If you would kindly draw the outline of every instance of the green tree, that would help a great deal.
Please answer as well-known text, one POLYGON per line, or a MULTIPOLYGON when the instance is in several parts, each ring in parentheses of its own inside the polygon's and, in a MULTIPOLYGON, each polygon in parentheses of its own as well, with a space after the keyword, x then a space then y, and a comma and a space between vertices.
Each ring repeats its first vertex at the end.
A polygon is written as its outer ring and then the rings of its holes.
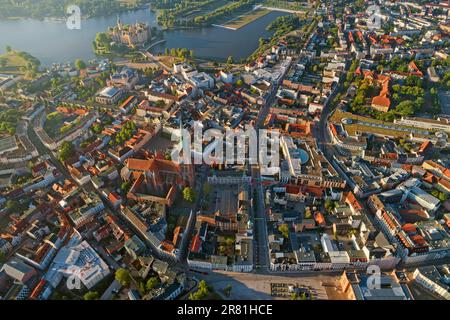
POLYGON ((9 45, 8 44, 5 48, 5 49, 7 53, 11 53, 12 51, 12 47, 9 45))
POLYGON ((224 290, 225 295, 228 297, 232 296, 231 295, 232 290, 232 286, 230 283, 224 290))
POLYGON ((195 292, 190 294, 189 296, 189 300, 202 300, 206 298, 213 290, 204 280, 201 280, 198 285, 198 290, 195 292))
POLYGON ((2 252, 0 252, 0 264, 3 263, 7 262, 6 261, 6 255, 2 252))
POLYGON ((75 155, 75 150, 74 145, 70 142, 65 141, 61 146, 58 153, 58 157, 60 161, 64 162, 71 157, 75 155))
POLYGON ((230 67, 233 65, 234 61, 232 56, 229 56, 227 59, 227 65, 230 67))
POLYGON ((327 212, 331 212, 335 208, 335 204, 332 200, 328 199, 326 201, 325 199, 325 203, 324 206, 327 212))
POLYGON ((83 296, 84 300, 97 300, 101 297, 99 297, 99 293, 95 291, 90 291, 88 292, 83 296))
POLYGON ((127 287, 130 285, 131 281, 131 276, 128 270, 121 268, 117 270, 115 274, 115 278, 122 286, 127 287))
POLYGON ((209 196, 209 195, 211 191, 211 189, 212 189, 210 184, 206 182, 207 183, 204 183, 203 188, 203 192, 204 196, 207 196, 205 197, 209 196))
POLYGON ((195 202, 196 196, 194 189, 189 187, 185 187, 183 191, 183 196, 185 200, 192 203, 195 202))
POLYGON ((8 200, 6 203, 6 207, 9 213, 17 213, 20 209, 20 203, 18 201, 14 200, 8 200))
POLYGON ((131 181, 126 181, 128 182, 124 182, 120 185, 122 186, 120 187, 123 192, 126 193, 128 192, 131 186, 131 181))
POLYGON ((149 278, 146 284, 146 289, 149 291, 153 289, 160 284, 160 279, 157 277, 152 277, 150 278, 149 278))
POLYGON ((78 58, 75 62, 75 66, 77 70, 81 70, 86 69, 86 64, 83 60, 79 59, 78 58))
POLYGON ((281 233, 283 237, 287 239, 289 236, 289 228, 287 224, 283 224, 278 227, 279 232, 281 233))
POLYGON ((97 134, 100 134, 103 130, 103 128, 101 124, 94 124, 92 127, 92 131, 97 134))

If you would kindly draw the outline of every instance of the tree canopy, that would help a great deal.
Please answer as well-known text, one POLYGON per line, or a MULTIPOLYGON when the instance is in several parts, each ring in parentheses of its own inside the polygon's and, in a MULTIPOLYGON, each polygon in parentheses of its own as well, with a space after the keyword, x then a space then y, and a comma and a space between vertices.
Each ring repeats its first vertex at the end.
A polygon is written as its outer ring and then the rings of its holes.
POLYGON ((196 194, 193 188, 189 187, 185 187, 183 191, 183 196, 185 200, 192 203, 195 202, 196 198, 196 194))
POLYGON ((128 270, 121 268, 117 270, 115 274, 115 278, 122 286, 127 287, 130 285, 131 281, 131 276, 128 270))

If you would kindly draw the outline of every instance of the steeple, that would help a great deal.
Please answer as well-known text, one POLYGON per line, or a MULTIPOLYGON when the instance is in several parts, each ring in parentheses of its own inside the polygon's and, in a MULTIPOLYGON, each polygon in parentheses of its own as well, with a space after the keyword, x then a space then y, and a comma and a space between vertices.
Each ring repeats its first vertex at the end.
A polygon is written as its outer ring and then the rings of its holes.
POLYGON ((117 26, 120 31, 122 29, 122 25, 119 15, 117 15, 117 26))

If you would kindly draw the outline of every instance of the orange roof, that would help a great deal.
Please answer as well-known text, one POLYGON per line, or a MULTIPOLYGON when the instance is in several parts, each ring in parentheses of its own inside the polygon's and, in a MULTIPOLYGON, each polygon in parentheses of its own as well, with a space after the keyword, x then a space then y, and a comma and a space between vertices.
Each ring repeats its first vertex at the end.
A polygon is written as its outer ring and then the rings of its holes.
POLYGON ((399 213, 402 215, 411 215, 423 218, 423 219, 427 219, 429 218, 428 214, 425 211, 421 210, 411 209, 407 209, 405 210, 399 210, 399 213))
POLYGON ((131 96, 123 102, 120 107, 121 108, 125 108, 134 98, 135 100, 135 96, 131 96))
POLYGON ((314 218, 317 224, 320 225, 324 225, 325 223, 325 219, 322 213, 321 212, 317 212, 314 214, 314 218))
POLYGON ((430 147, 431 143, 429 140, 425 140, 427 141, 423 142, 419 149, 419 153, 423 153, 424 152, 430 147))
POLYGON ((352 193, 351 191, 347 193, 346 198, 345 200, 347 204, 348 204, 356 210, 361 210, 362 208, 361 204, 359 202, 356 198, 353 192, 352 193))
POLYGON ((151 161, 149 160, 144 160, 132 158, 128 158, 126 164, 128 169, 133 170, 143 171, 147 171, 150 169, 151 165, 151 161))
POLYGON ((426 242, 424 238, 420 235, 414 235, 410 237, 413 242, 417 245, 426 245, 426 242))
POLYGON ((372 105, 377 106, 386 107, 384 108, 389 108, 391 104, 391 100, 384 95, 382 96, 377 96, 372 99, 372 105))
POLYGON ((314 187, 308 186, 305 188, 305 192, 307 192, 319 198, 323 196, 323 193, 324 189, 319 187, 314 187))
POLYGON ((119 195, 117 193, 113 192, 111 192, 108 197, 109 201, 114 204, 121 199, 119 195))
POLYGON ((197 235, 195 235, 191 245, 190 251, 195 253, 199 252, 202 242, 201 238, 197 235))
POLYGON ((413 165, 409 164, 403 164, 402 167, 402 169, 410 173, 412 171, 413 167, 413 165))
POLYGON ((374 78, 374 72, 370 70, 364 70, 363 73, 364 78, 369 78, 367 77, 374 78))
POLYGON ((171 241, 164 240, 166 241, 161 242, 161 246, 163 249, 163 250, 167 252, 171 252, 175 249, 173 243, 169 242, 171 241))
POLYGON ((429 183, 434 184, 437 180, 437 179, 432 173, 428 172, 426 172, 425 177, 424 175, 423 180, 429 183))
POLYGON ((444 179, 440 179, 438 182, 439 184, 445 188, 445 189, 450 190, 450 182, 444 179))
POLYGON ((337 136, 338 134, 337 130, 334 124, 332 123, 330 123, 330 127, 331 131, 334 136, 337 136))
POLYGON ((356 33, 356 34, 361 42, 363 41, 363 36, 361 31, 357 30, 356 33))
POLYGON ((408 233, 415 233, 417 232, 417 228, 416 225, 409 223, 406 224, 402 226, 402 230, 403 230, 408 233))
POLYGON ((174 245, 177 245, 178 239, 181 231, 181 227, 179 226, 177 226, 174 230, 173 235, 174 233, 173 240, 174 245))
POLYGON ((297 185, 288 184, 287 186, 286 184, 286 192, 290 194, 298 194, 300 191, 300 187, 297 185))
POLYGON ((423 74, 417 66, 414 61, 411 61, 408 65, 410 72, 421 77, 423 77, 423 74))
POLYGON ((46 280, 42 279, 34 289, 30 296, 31 299, 37 299, 42 291, 46 283, 46 280))

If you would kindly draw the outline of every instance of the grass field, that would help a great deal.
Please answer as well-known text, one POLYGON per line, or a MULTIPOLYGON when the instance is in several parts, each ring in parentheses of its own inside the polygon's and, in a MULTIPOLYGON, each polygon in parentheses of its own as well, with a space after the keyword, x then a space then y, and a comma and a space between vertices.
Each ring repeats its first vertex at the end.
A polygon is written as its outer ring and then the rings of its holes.
POLYGON ((229 28, 230 29, 237 30, 270 13, 271 12, 270 10, 262 9, 256 9, 239 16, 223 24, 223 27, 229 28))
POLYGON ((16 53, 12 52, 11 53, 7 53, 2 55, 0 55, 0 60, 5 60, 6 62, 6 66, 2 66, 0 63, 0 73, 11 74, 20 74, 24 73, 20 71, 20 67, 27 65, 27 61, 23 58, 19 56, 16 53))
MULTIPOLYGON (((345 129, 349 135, 354 135, 356 131, 363 132, 378 134, 382 135, 386 135, 398 138, 408 136, 409 132, 387 128, 373 127, 358 123, 360 121, 377 124, 383 124, 387 125, 406 129, 411 130, 417 130, 417 128, 405 126, 397 125, 392 123, 358 115, 353 114, 348 112, 344 112, 337 110, 330 119, 331 122, 340 123, 342 119, 346 118, 356 120, 356 123, 343 125, 345 129)), ((419 134, 415 134, 418 136, 423 136, 419 134)), ((427 130, 432 132, 435 130, 427 130)))
POLYGON ((310 7, 299 2, 290 1, 276 0, 266 0, 261 4, 267 7, 268 7, 276 8, 284 10, 301 11, 307 11, 310 7))
POLYGON ((186 19, 192 19, 200 15, 205 15, 210 13, 221 7, 225 6, 229 3, 228 2, 227 0, 217 0, 212 3, 206 4, 200 8, 195 9, 180 16, 179 18, 186 19))

